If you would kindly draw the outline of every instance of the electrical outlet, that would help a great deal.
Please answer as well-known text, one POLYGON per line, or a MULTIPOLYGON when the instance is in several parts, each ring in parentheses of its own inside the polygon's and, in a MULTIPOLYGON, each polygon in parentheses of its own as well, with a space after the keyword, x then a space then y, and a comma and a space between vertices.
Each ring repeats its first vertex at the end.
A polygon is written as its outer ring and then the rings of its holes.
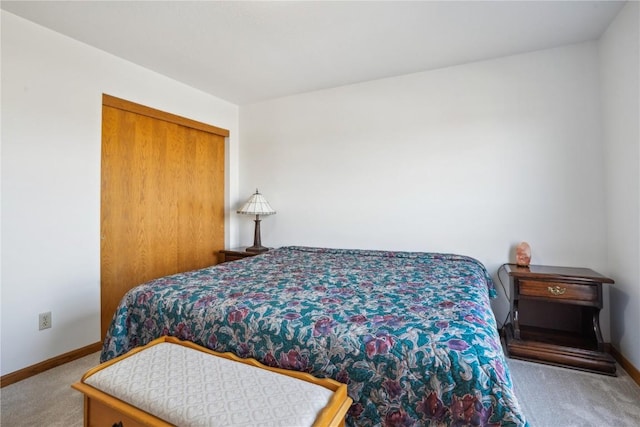
POLYGON ((39 330, 42 330, 47 329, 52 327, 52 321, 51 312, 46 312, 44 313, 40 313, 39 316, 39 330))

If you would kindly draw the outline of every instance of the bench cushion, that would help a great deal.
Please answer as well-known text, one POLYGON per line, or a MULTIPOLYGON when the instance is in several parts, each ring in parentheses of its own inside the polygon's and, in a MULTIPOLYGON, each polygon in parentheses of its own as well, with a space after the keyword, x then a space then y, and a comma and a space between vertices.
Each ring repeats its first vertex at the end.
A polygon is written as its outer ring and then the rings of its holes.
POLYGON ((135 353, 86 377, 83 382, 168 422, 180 426, 310 426, 332 397, 333 391, 319 385, 253 366, 218 357, 187 347, 167 342, 162 342, 135 353))

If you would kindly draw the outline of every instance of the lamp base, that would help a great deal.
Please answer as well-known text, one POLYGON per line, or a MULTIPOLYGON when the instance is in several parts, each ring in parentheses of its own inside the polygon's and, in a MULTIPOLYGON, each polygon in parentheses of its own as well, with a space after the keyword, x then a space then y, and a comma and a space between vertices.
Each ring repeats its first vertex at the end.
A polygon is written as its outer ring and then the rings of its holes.
POLYGON ((269 248, 262 246, 261 242, 260 231, 260 224, 261 220, 260 220, 258 215, 256 215, 256 219, 254 220, 255 224, 254 235, 254 241, 253 246, 246 248, 246 252, 258 253, 265 252, 269 250, 269 248))
POLYGON ((246 250, 247 252, 258 253, 265 252, 269 250, 269 248, 268 247, 260 246, 250 246, 252 247, 247 247, 246 250))

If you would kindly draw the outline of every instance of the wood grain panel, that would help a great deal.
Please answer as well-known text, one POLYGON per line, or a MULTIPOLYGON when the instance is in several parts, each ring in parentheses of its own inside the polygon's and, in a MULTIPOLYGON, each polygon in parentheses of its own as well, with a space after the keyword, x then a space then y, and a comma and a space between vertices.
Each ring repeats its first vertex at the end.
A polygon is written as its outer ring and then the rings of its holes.
POLYGON ((146 106, 105 94, 104 93, 102 102, 104 106, 110 106, 125 111, 132 112, 169 123, 174 123, 188 128, 197 129, 212 134, 219 135, 225 137, 229 136, 229 131, 225 129, 213 126, 159 110, 154 109, 146 106))
MULTIPOLYGON (((144 427, 148 424, 144 424, 124 414, 116 409, 105 404, 99 400, 90 398, 85 396, 84 402, 85 412, 85 422, 88 427, 113 426, 132 427, 144 427)), ((126 405, 123 401, 121 405, 126 405)))
POLYGON ((101 216, 101 322, 103 339, 119 302, 124 294, 133 287, 149 280, 171 274, 212 265, 217 262, 216 253, 224 247, 224 137, 198 129, 164 120, 169 116, 143 114, 103 104, 101 216))
POLYGON ((217 247, 224 247, 224 207, 216 201, 224 199, 224 142, 221 136, 219 142, 214 144, 200 132, 184 128, 184 142, 183 146, 185 162, 189 167, 184 169, 181 175, 184 191, 178 199, 178 214, 181 219, 178 223, 179 227, 179 239, 178 264, 183 271, 199 268, 212 264, 210 248, 212 243, 217 247), (219 159, 218 164, 212 164, 210 159, 219 159))

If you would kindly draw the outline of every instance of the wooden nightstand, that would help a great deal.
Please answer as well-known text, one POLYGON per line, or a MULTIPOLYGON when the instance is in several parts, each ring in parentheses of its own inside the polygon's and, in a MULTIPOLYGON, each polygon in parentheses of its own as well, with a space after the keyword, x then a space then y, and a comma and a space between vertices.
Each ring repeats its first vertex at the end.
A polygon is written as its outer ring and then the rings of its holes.
POLYGON ((239 247, 241 248, 236 248, 225 250, 220 250, 219 253, 220 259, 220 263, 228 262, 258 255, 265 252, 247 252, 245 247, 239 247))
POLYGON ((587 371, 615 375, 616 369, 615 360, 605 351, 599 323, 599 313, 602 307, 602 283, 611 284, 615 281, 589 269, 579 268, 540 266, 519 267, 514 265, 507 265, 506 270, 510 278, 511 312, 511 322, 506 327, 506 340, 508 356, 515 358, 574 368, 587 371))

